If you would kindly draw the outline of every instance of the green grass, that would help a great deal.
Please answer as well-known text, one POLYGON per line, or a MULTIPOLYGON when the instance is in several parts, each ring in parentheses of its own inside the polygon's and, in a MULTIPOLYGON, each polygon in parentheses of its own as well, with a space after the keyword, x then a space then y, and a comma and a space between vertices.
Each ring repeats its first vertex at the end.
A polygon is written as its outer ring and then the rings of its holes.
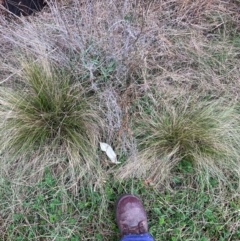
POLYGON ((164 191, 160 192, 153 189, 136 180, 128 180, 124 183, 114 182, 107 182, 104 188, 104 192, 101 196, 98 192, 94 192, 90 186, 86 187, 81 187, 78 193, 74 194, 61 188, 59 184, 59 179, 55 177, 46 169, 43 178, 34 185, 30 185, 27 187, 18 186, 10 181, 1 184, 0 189, 2 200, 11 197, 10 203, 2 204, 1 217, 8 220, 8 226, 1 226, 1 240, 70 240, 105 240, 111 241, 119 239, 119 234, 115 223, 114 210, 114 206, 117 196, 125 192, 139 195, 143 202, 148 215, 150 231, 156 240, 170 240, 174 241, 181 240, 238 240, 240 237, 239 228, 239 199, 230 196, 214 197, 217 193, 218 189, 212 185, 210 190, 204 190, 200 191, 186 186, 186 178, 190 174, 188 173, 180 177, 181 185, 174 186, 172 191, 164 191), (102 195, 106 198, 106 202, 101 205, 102 195), (102 211, 103 206, 105 211, 102 211))
POLYGON ((179 191, 175 194, 166 194, 164 197, 160 197, 157 203, 152 205, 156 207, 158 202, 159 207, 153 208, 153 216, 154 224, 158 219, 158 225, 155 225, 149 229, 157 240, 169 240, 173 241, 178 240, 200 240, 204 241, 211 240, 238 240, 240 236, 238 231, 234 230, 231 226, 237 225, 238 219, 237 214, 234 210, 234 206, 237 207, 233 200, 230 202, 231 207, 228 207, 228 212, 232 212, 233 216, 224 217, 224 210, 226 207, 219 206, 217 203, 213 203, 208 193, 202 193, 192 190, 187 189, 185 190, 179 191))

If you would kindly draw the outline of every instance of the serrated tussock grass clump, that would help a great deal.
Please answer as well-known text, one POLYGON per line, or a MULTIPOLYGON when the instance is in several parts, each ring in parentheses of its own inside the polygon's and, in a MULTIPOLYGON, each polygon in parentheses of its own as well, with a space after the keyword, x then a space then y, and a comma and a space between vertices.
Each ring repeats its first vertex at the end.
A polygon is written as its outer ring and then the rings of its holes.
POLYGON ((82 88, 79 82, 74 83, 66 72, 54 69, 49 63, 38 63, 34 64, 25 62, 21 76, 21 87, 13 89, 4 87, 0 87, 1 135, 1 150, 15 154, 13 155, 24 154, 39 149, 45 146, 53 149, 63 148, 68 155, 68 159, 72 159, 75 155, 84 162, 92 162, 99 138, 102 121, 97 112, 94 97, 89 95, 87 90, 82 88))
POLYGON ((181 160, 186 160, 192 163, 196 170, 206 170, 212 175, 217 176, 221 180, 225 180, 227 173, 236 173, 239 165, 239 155, 240 133, 238 120, 239 116, 232 104, 225 104, 223 100, 214 100, 208 101, 203 98, 179 96, 179 98, 173 100, 156 97, 151 100, 148 104, 139 102, 139 115, 133 125, 137 142, 138 150, 135 160, 131 158, 127 161, 126 165, 120 172, 120 177, 126 177, 130 175, 134 175, 143 177, 155 182, 160 182, 168 176, 170 169, 177 165, 181 160))

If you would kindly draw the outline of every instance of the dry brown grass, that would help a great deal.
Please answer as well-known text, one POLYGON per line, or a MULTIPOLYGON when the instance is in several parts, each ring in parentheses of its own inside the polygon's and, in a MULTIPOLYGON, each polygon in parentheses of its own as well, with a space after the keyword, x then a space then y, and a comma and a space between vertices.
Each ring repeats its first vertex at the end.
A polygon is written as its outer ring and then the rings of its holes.
MULTIPOLYGON (((5 194, 1 201, 5 205, 3 211, 0 210, 0 233, 10 240, 14 239, 25 226, 32 230, 32 224, 26 223, 24 215, 33 212, 27 207, 23 207, 24 201, 34 200, 38 201, 38 195, 43 195, 46 207, 40 207, 36 211, 44 210, 43 219, 47 222, 46 226, 39 225, 40 229, 47 227, 40 239, 51 240, 65 230, 64 237, 68 238, 70 232, 79 234, 82 240, 94 240, 96 233, 102 234, 103 240, 115 239, 112 225, 113 219, 109 214, 116 194, 121 191, 138 191, 138 187, 132 177, 137 177, 146 184, 168 184, 184 172, 184 167, 174 169, 185 154, 179 155, 179 143, 169 148, 162 156, 164 145, 157 145, 147 153, 139 145, 142 128, 137 128, 136 122, 141 122, 147 125, 155 124, 154 115, 163 118, 162 111, 168 109, 168 114, 177 118, 183 113, 176 103, 184 109, 189 96, 194 100, 204 99, 205 103, 223 100, 224 106, 235 105, 239 115, 240 61, 240 19, 239 14, 240 4, 239 0, 121 0, 66 0, 59 1, 49 0, 46 8, 34 16, 24 17, 14 17, 0 6, 0 10, 4 12, 0 17, 0 88, 15 91, 20 88, 23 70, 21 62, 31 58, 35 63, 48 62, 52 67, 69 74, 71 81, 80 86, 91 96, 98 97, 94 105, 105 124, 104 128, 93 142, 95 146, 91 166, 78 162, 81 158, 79 153, 72 159, 68 159, 66 154, 68 150, 63 146, 45 146, 17 157, 8 152, 3 153, 0 145, 0 191, 5 194), (61 190, 70 190, 76 197, 76 208, 67 212, 68 216, 62 223, 57 222, 53 225, 49 220, 48 209, 50 202, 48 194, 50 185, 38 187, 38 191, 29 193, 27 188, 40 184, 47 167, 50 171, 51 177, 58 182, 51 186, 54 199, 59 193, 61 202, 56 210, 69 208, 69 202, 75 205, 70 199, 62 197, 61 190), (111 144, 123 165, 111 166, 104 153, 97 149, 98 140, 111 144), (132 179, 121 186, 112 186, 112 179, 117 170, 124 173, 121 178, 132 179), (162 109, 156 109, 151 113, 151 103, 157 96, 161 99, 162 109), (24 214, 22 222, 14 221, 14 215, 20 211, 24 214), (70 215, 77 216, 75 225, 67 221, 70 215), (50 239, 48 230, 54 230, 50 239), (106 195, 110 195, 106 206, 106 195), (92 213, 93 208, 97 210, 97 214, 92 213), (149 96, 154 98, 149 102, 149 96), (14 231, 9 230, 13 226, 14 231)), ((190 177, 182 183, 196 189, 196 181, 204 187, 197 187, 198 194, 207 186, 198 179, 199 175, 209 183, 216 180, 228 187, 220 189, 213 187, 219 190, 216 202, 224 206, 223 222, 221 228, 230 225, 233 215, 228 211, 233 201, 231 190, 235 199, 239 198, 240 178, 240 166, 234 166, 234 170, 229 169, 232 160, 219 166, 217 157, 210 159, 203 155, 195 155, 197 170, 204 166, 206 172, 182 174, 182 178, 190 177)), ((167 217, 177 206, 166 196, 167 217)), ((182 212, 195 213, 197 208, 195 204, 189 209, 182 208, 182 212)), ((152 195, 146 191, 146 203, 152 204, 152 195)), ((234 158, 238 155, 238 145, 234 145, 232 150, 234 158)), ((193 134, 188 141, 198 148, 193 134)), ((157 210, 162 199, 158 199, 154 204, 157 210)), ((184 203, 188 194, 184 195, 178 202, 184 203)), ((0 113, 0 123, 6 118, 5 114, 0 113)), ((94 131, 88 124, 86 128, 91 135, 94 131)), ((41 236, 34 230, 35 240, 41 236)), ((151 217, 159 218, 158 212, 151 217)), ((218 132, 218 137, 227 130, 218 132)), ((210 137, 212 145, 217 144, 210 137)), ((236 125, 240 117, 235 117, 236 125)), ((205 205, 205 201, 201 199, 201 205, 205 205)), ((199 214, 200 219, 196 223, 203 223, 199 214)), ((213 118, 217 119, 215 109, 213 118)), ((203 233, 200 226, 199 236, 203 233)), ((5 135, 6 143, 10 140, 5 135)), ((187 125, 193 126, 190 120, 187 125)), ((171 186, 166 185, 164 191, 171 186)), ((177 224, 183 223, 181 218, 177 224)), ((37 225, 34 218, 33 225, 37 225)), ((232 133, 237 133, 235 128, 232 133)), ((165 232, 169 235, 169 229, 165 232)))

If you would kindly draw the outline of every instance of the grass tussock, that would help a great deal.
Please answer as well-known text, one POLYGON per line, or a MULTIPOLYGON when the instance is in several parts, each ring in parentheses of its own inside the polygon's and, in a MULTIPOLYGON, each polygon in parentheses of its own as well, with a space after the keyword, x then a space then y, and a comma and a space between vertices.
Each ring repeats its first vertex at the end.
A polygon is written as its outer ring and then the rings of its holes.
POLYGON ((94 162, 96 158, 95 154, 103 124, 96 107, 96 101, 78 82, 72 83, 69 75, 63 71, 57 71, 52 67, 47 64, 27 62, 23 66, 23 70, 20 77, 21 81, 17 89, 12 89, 1 86, 0 93, 1 129, 1 151, 7 153, 12 153, 14 156, 25 155, 34 151, 43 151, 45 147, 54 152, 67 153, 67 158, 76 165, 80 163, 85 164, 89 167, 94 166, 94 162))
POLYGON ((146 98, 138 103, 139 109, 138 116, 133 124, 138 148, 138 152, 136 156, 131 158, 119 172, 121 177, 127 177, 130 175, 141 177, 145 179, 149 179, 154 183, 158 183, 167 178, 171 169, 181 160, 186 160, 192 163, 195 167, 197 171, 206 170, 213 175, 223 181, 231 173, 237 173, 239 165, 239 152, 238 147, 240 143, 239 115, 233 103, 227 104, 222 100, 209 100, 199 97, 192 97, 181 96, 170 101, 166 101, 164 97, 152 97, 147 100, 146 98))

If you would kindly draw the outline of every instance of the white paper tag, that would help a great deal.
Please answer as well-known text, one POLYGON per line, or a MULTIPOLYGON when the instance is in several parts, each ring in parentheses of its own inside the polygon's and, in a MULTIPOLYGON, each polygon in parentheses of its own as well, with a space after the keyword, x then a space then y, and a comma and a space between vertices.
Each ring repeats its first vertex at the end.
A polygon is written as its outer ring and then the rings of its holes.
POLYGON ((106 143, 104 143, 100 142, 100 146, 102 151, 106 152, 106 154, 111 161, 112 163, 117 164, 121 163, 122 162, 118 162, 117 159, 116 153, 114 152, 111 146, 106 143))

